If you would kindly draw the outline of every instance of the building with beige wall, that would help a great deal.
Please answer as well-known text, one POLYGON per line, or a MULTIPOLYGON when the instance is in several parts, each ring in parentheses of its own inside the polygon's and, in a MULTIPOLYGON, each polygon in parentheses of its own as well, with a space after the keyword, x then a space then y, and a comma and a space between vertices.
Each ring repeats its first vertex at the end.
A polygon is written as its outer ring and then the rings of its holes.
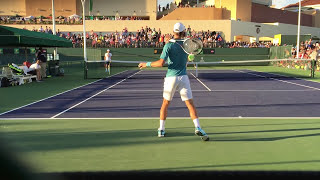
MULTIPOLYGON (((52 0, 6 0, 8 1, 1 0, 0 3, 0 16, 13 16, 17 15, 24 16, 31 16, 31 15, 36 17, 40 16, 44 16, 47 17, 52 14, 52 0)), ((55 0, 55 15, 58 16, 69 16, 77 13, 76 8, 76 0, 67 0, 68 3, 66 3, 66 0, 55 0)))
MULTIPOLYGON (((86 0, 85 6, 85 10, 86 16, 90 15, 99 16, 132 16, 149 17, 150 20, 154 20, 156 19, 157 9, 157 0, 103 0, 94 0, 92 10, 93 11, 89 12, 89 0, 86 0)), ((77 9, 77 13, 78 15, 82 15, 82 7, 81 0, 76 0, 77 9)))
MULTIPOLYGON (((126 27, 130 32, 135 32, 142 27, 147 26, 158 30, 160 28, 162 33, 172 33, 172 28, 175 22, 179 21, 190 27, 196 31, 214 31, 221 32, 226 41, 233 41, 237 40, 242 41, 272 40, 276 34, 293 35, 297 34, 297 27, 295 17, 287 18, 283 16, 284 19, 278 18, 281 22, 274 20, 268 21, 268 14, 275 13, 276 16, 284 12, 281 10, 269 8, 266 4, 270 2, 266 0, 261 0, 263 4, 252 3, 253 0, 215 0, 215 7, 205 8, 181 8, 175 9, 168 15, 158 20, 156 19, 157 11, 157 0, 123 0, 119 1, 103 0, 94 0, 93 8, 90 14, 97 16, 114 16, 117 14, 120 16, 129 16, 133 15, 142 16, 149 16, 150 20, 131 21, 133 20, 118 20, 114 21, 108 20, 86 20, 86 31, 88 32, 92 30, 96 32, 111 32, 120 31, 126 27), (260 7, 265 13, 258 13, 253 10, 260 7), (253 17, 260 16, 259 22, 252 22, 253 17)), ((27 3, 32 0, 11 0, 11 3, 4 4, 1 0, 0 7, 4 5, 11 7, 14 6, 22 12, 25 7, 25 15, 32 15, 30 13, 38 13, 37 8, 47 10, 42 12, 50 13, 50 6, 51 0, 33 0, 32 3, 27 3), (44 4, 39 7, 40 1, 44 4)), ((307 18, 304 23, 309 22, 301 25, 301 34, 309 34, 312 36, 320 37, 320 14, 318 12, 311 14, 307 14, 303 17, 307 18)), ((56 17, 61 13, 66 13, 82 15, 82 6, 80 0, 70 0, 70 5, 63 7, 63 0, 55 0, 56 17)), ((57 24, 56 28, 63 32, 82 32, 83 25, 61 25, 57 24)), ((9 25, 14 27, 32 29, 38 29, 41 25, 36 25, 9 25)), ((89 1, 86 1, 86 15, 89 15, 89 1)), ((43 26, 48 26, 52 28, 52 25, 42 25, 43 26)))

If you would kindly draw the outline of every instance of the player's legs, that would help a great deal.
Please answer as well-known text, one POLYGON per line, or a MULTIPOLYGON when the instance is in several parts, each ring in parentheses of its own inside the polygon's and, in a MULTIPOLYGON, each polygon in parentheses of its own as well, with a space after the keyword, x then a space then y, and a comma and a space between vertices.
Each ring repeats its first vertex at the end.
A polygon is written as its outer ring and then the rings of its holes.
POLYGON ((111 74, 110 65, 111 65, 110 61, 107 65, 107 67, 109 75, 111 74))
POLYGON ((196 108, 193 101, 192 93, 188 76, 182 76, 179 80, 180 84, 179 82, 178 88, 181 96, 182 101, 184 101, 189 111, 190 116, 193 121, 195 128, 195 134, 201 137, 202 140, 207 141, 209 140, 209 136, 202 130, 200 124, 196 108))
POLYGON ((167 99, 163 98, 163 102, 160 110, 160 119, 162 120, 166 120, 167 116, 168 106, 169 108, 170 101, 166 100, 167 99))
POLYGON ((158 137, 164 137, 165 135, 165 122, 167 117, 167 113, 170 102, 171 101, 176 90, 177 84, 177 77, 166 77, 164 81, 163 96, 163 102, 160 111, 160 125, 158 129, 158 137))
POLYGON ((185 100, 185 103, 189 111, 189 113, 192 120, 193 118, 193 120, 198 118, 197 111, 194 105, 193 100, 194 99, 188 99, 190 100, 185 100))
POLYGON ((108 62, 106 62, 105 65, 105 71, 108 72, 108 62))
POLYGON ((163 101, 160 111, 160 124, 158 130, 158 137, 164 137, 165 135, 165 122, 167 117, 167 113, 170 102, 171 101, 169 101, 164 98, 163 97, 163 101))

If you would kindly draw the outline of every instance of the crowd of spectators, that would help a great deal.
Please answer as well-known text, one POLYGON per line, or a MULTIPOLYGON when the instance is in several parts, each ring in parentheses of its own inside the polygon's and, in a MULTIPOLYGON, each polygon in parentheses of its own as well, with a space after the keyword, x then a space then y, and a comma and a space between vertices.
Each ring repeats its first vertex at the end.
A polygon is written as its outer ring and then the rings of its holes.
MULTIPOLYGON (((162 48, 169 39, 173 38, 173 34, 167 33, 166 34, 162 33, 160 27, 159 29, 153 28, 146 26, 133 32, 128 30, 125 26, 122 31, 108 32, 95 32, 92 30, 86 34, 87 47, 98 48, 162 48)), ((209 30, 205 31, 196 31, 188 26, 186 30, 186 34, 187 38, 199 38, 203 43, 203 48, 260 48, 264 47, 269 48, 276 45, 269 42, 258 42, 260 43, 252 42, 254 43, 236 41, 232 42, 226 42, 223 37, 223 33, 209 30)), ((66 32, 61 32, 58 28, 56 35, 71 40, 74 48, 79 48, 83 47, 83 32, 76 33, 66 32)), ((34 28, 31 30, 46 33, 53 34, 52 29, 47 26, 40 26, 39 30, 34 28)))
MULTIPOLYGON (((130 31, 125 27, 122 31, 108 32, 95 32, 92 30, 86 34, 87 47, 98 48, 162 48, 169 39, 173 38, 173 34, 168 33, 166 34, 162 33, 160 27, 159 29, 153 28, 147 26, 141 28, 134 32, 130 31)), ((186 30, 186 34, 187 38, 199 38, 203 43, 203 48, 269 48, 273 46, 278 46, 278 44, 274 44, 271 42, 241 42, 243 41, 226 42, 223 38, 223 33, 209 30, 205 31, 196 31, 188 26, 186 30)), ((65 32, 61 32, 58 28, 56 35, 67 39, 73 42, 72 43, 74 48, 79 48, 83 47, 83 35, 81 32, 77 33, 65 32)), ((312 51, 312 46, 316 45, 319 46, 319 42, 315 44, 311 39, 301 43, 299 54, 299 58, 308 59, 309 55, 312 51)), ((31 30, 34 31, 46 33, 53 34, 52 29, 47 26, 40 26, 39 30, 34 28, 31 30)), ((292 58, 296 58, 296 50, 294 46, 291 50, 291 54, 292 58)))
MULTIPOLYGON (((120 32, 117 31, 108 33, 96 32, 92 31, 86 34, 87 42, 87 46, 97 48, 97 47, 118 48, 144 48, 148 47, 153 48, 162 48, 169 39, 173 38, 173 34, 168 33, 166 34, 162 33, 160 27, 159 29, 153 28, 146 26, 141 28, 134 32, 129 32, 127 28, 125 28, 120 32)), ((221 32, 209 31, 201 31, 197 32, 189 27, 186 32, 187 38, 197 38, 201 39, 205 48, 224 47, 225 43, 220 33, 221 32)), ((82 47, 83 45, 82 33, 76 33, 72 34, 68 32, 65 37, 73 42, 74 47, 82 47)))
POLYGON ((319 49, 320 49, 320 45, 319 42, 313 42, 312 39, 308 39, 310 40, 303 41, 301 42, 298 56, 297 58, 297 52, 295 47, 292 47, 291 52, 292 58, 306 59, 310 59, 310 54, 312 53, 313 49, 313 47, 315 47, 319 49))

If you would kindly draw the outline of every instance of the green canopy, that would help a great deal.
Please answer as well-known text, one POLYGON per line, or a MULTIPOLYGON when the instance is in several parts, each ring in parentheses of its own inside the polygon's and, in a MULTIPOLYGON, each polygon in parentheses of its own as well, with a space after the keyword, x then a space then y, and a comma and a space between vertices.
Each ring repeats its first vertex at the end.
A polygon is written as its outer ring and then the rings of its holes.
POLYGON ((46 33, 40 32, 31 31, 17 28, 14 28, 6 26, 1 26, 0 24, 0 46, 3 47, 72 47, 72 43, 71 41, 61 37, 54 35, 46 33))

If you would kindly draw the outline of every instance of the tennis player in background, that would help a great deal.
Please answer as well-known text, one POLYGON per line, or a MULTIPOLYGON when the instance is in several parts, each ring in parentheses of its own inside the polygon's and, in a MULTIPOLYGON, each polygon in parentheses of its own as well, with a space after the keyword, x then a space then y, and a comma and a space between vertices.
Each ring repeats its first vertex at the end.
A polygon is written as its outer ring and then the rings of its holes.
POLYGON ((110 66, 111 62, 112 52, 111 54, 109 49, 107 49, 107 53, 106 51, 104 58, 105 62, 105 67, 106 71, 110 76, 110 66))
POLYGON ((193 100, 192 91, 190 86, 190 82, 186 70, 187 68, 188 54, 184 52, 181 46, 183 43, 183 39, 185 36, 185 26, 181 23, 176 23, 173 30, 174 38, 169 41, 164 47, 161 55, 159 60, 152 62, 141 63, 138 65, 140 69, 148 67, 163 67, 163 66, 167 60, 168 68, 164 82, 163 97, 163 102, 160 111, 160 125, 158 129, 158 137, 165 137, 165 120, 166 122, 168 108, 176 90, 180 92, 181 99, 184 101, 189 111, 191 119, 192 119, 195 127, 195 134, 201 137, 202 140, 207 141, 209 140, 209 137, 201 127, 200 124, 196 108, 194 105, 193 100))

